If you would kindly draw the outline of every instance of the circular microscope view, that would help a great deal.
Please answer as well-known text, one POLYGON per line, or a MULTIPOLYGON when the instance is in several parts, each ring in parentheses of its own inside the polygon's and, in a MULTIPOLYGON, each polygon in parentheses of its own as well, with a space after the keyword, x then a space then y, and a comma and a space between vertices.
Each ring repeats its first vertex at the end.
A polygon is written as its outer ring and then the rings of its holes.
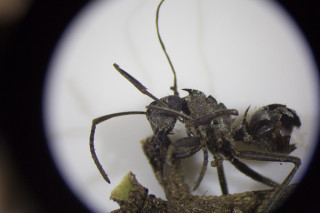
MULTIPOLYGON (((147 87, 149 92, 159 99, 174 93, 170 88, 173 84, 173 74, 157 37, 156 22, 156 11, 160 1, 141 0, 137 1, 126 0, 118 1, 93 1, 80 12, 66 30, 57 47, 50 64, 46 84, 44 105, 45 109, 46 132, 49 139, 49 147, 56 166, 73 193, 94 212, 107 212, 119 208, 118 204, 109 199, 111 192, 128 172, 132 171, 140 183, 159 198, 166 199, 164 191, 158 182, 150 165, 142 149, 140 141, 154 134, 145 115, 130 115, 113 118, 97 125, 95 136, 95 151, 111 182, 107 183, 100 174, 91 156, 89 142, 92 120, 101 116, 124 111, 146 111, 146 107, 154 100, 143 94, 113 68, 115 63, 147 87)), ((240 116, 233 116, 239 123, 249 105, 248 120, 254 111, 263 106, 276 103, 285 105, 296 112, 301 122, 301 127, 293 129, 290 143, 298 147, 289 154, 300 158, 302 163, 290 183, 297 183, 303 176, 312 158, 317 128, 318 107, 317 73, 312 54, 306 41, 294 22, 278 4, 272 1, 244 1, 180 0, 167 0, 162 5, 159 14, 159 30, 167 52, 176 71, 178 91, 181 97, 186 97, 189 93, 181 89, 197 89, 213 97, 229 109, 237 109, 240 116)), ((247 177, 226 160, 223 165, 230 194, 271 188, 247 177)), ((279 183, 283 181, 294 167, 293 163, 266 162, 247 160, 241 161, 257 172, 279 183)), ((193 194, 200 195, 221 195, 221 191, 216 168, 209 166, 214 157, 209 151, 208 156, 209 164, 201 184, 193 194)), ((197 180, 203 161, 203 153, 200 149, 194 156, 186 158, 182 162, 187 184, 192 188, 197 180)), ((178 121, 169 137, 176 138, 185 135, 184 124, 178 121)))

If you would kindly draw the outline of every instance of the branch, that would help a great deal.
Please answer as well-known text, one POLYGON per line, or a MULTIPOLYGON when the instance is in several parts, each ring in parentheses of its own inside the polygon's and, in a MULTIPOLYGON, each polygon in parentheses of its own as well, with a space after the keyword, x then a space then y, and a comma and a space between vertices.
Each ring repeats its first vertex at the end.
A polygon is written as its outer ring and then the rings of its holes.
MULTIPOLYGON (((131 172, 127 174, 119 185, 114 190, 111 195, 111 199, 115 201, 120 205, 120 209, 113 211, 114 213, 123 212, 209 212, 223 213, 246 212, 263 212, 266 205, 272 196, 274 189, 257 191, 251 191, 233 194, 217 196, 201 196, 191 195, 189 187, 184 181, 184 176, 180 167, 180 161, 175 162, 168 171, 167 178, 164 178, 163 169, 165 161, 165 155, 170 142, 168 138, 165 139, 160 151, 161 152, 155 152, 153 148, 153 137, 149 137, 141 142, 144 151, 153 169, 155 175, 159 183, 163 188, 166 194, 168 200, 166 201, 156 197, 152 194, 148 194, 148 189, 142 186, 131 172)), ((286 199, 294 189, 296 185, 292 184, 286 188, 281 196, 281 201, 280 203, 286 199)))

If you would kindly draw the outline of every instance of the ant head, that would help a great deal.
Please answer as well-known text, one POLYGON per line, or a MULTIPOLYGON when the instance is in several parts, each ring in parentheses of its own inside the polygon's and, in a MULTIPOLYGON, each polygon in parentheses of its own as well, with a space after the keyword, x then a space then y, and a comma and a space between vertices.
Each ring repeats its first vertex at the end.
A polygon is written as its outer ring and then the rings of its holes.
MULTIPOLYGON (((151 126, 153 131, 156 135, 160 134, 167 135, 174 128, 176 121, 176 116, 173 115, 163 110, 149 108, 146 113, 147 118, 150 123, 151 126)), ((167 105, 167 108, 178 111, 181 111, 182 105, 182 101, 178 96, 172 95, 159 99, 167 105)), ((150 104, 151 107, 151 105, 162 106, 156 101, 155 101, 150 104)))

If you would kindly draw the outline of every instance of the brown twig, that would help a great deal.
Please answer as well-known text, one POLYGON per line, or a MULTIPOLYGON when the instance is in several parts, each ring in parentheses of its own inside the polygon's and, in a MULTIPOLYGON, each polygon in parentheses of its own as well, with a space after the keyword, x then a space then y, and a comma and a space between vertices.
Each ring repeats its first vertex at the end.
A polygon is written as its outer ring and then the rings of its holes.
MULTIPOLYGON (((153 137, 150 137, 142 141, 142 147, 153 169, 155 175, 159 183, 163 188, 166 194, 168 200, 166 201, 158 198, 151 194, 148 194, 148 189, 142 186, 136 179, 132 173, 128 173, 120 185, 112 192, 111 199, 115 200, 120 206, 121 208, 112 212, 214 212, 218 213, 253 212, 264 212, 264 208, 272 196, 274 189, 268 190, 252 191, 234 194, 215 196, 196 196, 191 194, 189 186, 184 181, 184 176, 180 167, 180 162, 176 161, 167 172, 166 177, 168 178, 164 178, 164 170, 165 156, 170 142, 168 138, 164 141, 164 145, 161 148, 160 152, 155 152, 153 146, 153 137), (122 198, 114 192, 118 190, 123 190, 127 193, 123 193, 122 198)), ((282 195, 281 202, 288 197, 295 187, 295 185, 289 185, 282 195)))

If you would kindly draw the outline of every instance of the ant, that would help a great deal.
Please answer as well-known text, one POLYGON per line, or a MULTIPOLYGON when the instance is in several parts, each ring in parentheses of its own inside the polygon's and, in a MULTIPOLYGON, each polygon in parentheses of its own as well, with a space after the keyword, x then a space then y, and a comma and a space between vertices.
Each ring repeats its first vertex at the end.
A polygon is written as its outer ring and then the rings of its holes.
POLYGON ((228 194, 228 189, 223 166, 223 161, 227 160, 241 172, 254 180, 275 188, 274 193, 272 198, 266 206, 265 212, 269 212, 275 207, 280 196, 291 180, 301 164, 301 160, 297 157, 288 155, 297 147, 290 143, 291 134, 294 127, 300 127, 301 123, 299 118, 295 111, 280 104, 271 104, 260 108, 254 112, 250 120, 248 120, 248 112, 250 107, 247 108, 240 123, 236 124, 233 117, 238 115, 237 109, 229 109, 222 103, 218 103, 216 99, 211 96, 206 96, 203 92, 192 89, 182 89, 190 93, 185 97, 181 98, 178 94, 176 73, 160 36, 158 23, 160 7, 165 0, 161 0, 157 8, 156 15, 156 27, 158 39, 172 70, 174 78, 173 86, 170 88, 174 94, 159 99, 147 91, 146 87, 116 64, 113 64, 114 68, 143 94, 148 96, 154 100, 147 108, 146 112, 142 111, 130 111, 111 114, 97 118, 92 121, 92 125, 89 144, 91 153, 95 164, 105 180, 110 183, 108 176, 102 167, 98 159, 94 149, 94 137, 96 125, 109 119, 115 117, 133 114, 145 114, 150 124, 154 134, 153 141, 155 151, 160 152, 160 146, 168 146, 165 156, 165 162, 163 170, 163 178, 166 182, 168 172, 174 164, 176 160, 187 158, 202 150, 203 154, 203 164, 197 180, 193 189, 194 191, 200 184, 206 171, 208 162, 208 149, 212 156, 211 167, 216 167, 222 194, 228 194), (279 184, 272 180, 256 172, 238 159, 262 161, 287 162, 293 163, 294 167, 281 184, 279 184), (182 137, 169 144, 165 144, 166 138, 172 131, 177 121, 183 123, 187 132, 187 137, 182 137))

